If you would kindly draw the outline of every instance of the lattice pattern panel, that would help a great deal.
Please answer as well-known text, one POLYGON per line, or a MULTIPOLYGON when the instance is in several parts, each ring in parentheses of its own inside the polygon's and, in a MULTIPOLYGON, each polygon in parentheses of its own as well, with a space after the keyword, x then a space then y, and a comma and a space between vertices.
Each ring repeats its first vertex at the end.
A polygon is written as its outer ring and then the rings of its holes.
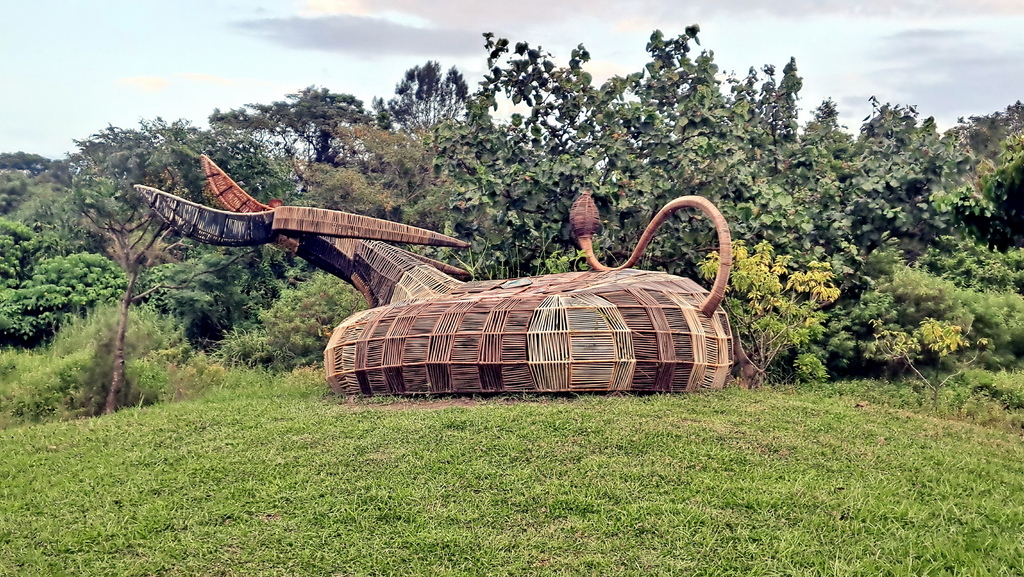
POLYGON ((619 390, 686 391, 723 388, 732 365, 731 333, 723 311, 708 318, 697 308, 708 292, 692 281, 661 273, 626 270, 622 271, 572 273, 506 281, 489 281, 460 284, 445 296, 405 300, 365 312, 346 320, 335 330, 326 352, 328 380, 336 391, 346 394, 470 393, 514 391, 610 391, 619 390))

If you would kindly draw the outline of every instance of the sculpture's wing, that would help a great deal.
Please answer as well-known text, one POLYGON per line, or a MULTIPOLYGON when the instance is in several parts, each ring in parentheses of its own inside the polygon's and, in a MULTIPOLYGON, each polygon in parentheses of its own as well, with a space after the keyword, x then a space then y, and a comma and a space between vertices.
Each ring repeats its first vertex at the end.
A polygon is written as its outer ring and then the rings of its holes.
MULTIPOLYGON (((277 217, 290 220, 287 225, 296 226, 294 232, 330 237, 343 237, 378 240, 416 244, 426 244, 465 248, 470 245, 449 237, 403 224, 344 212, 298 207, 279 207, 287 209, 277 217), (339 229, 356 234, 338 234, 339 229)), ((270 210, 270 207, 256 200, 247 193, 205 154, 199 159, 212 194, 224 208, 233 212, 257 212, 270 210)), ((470 277, 469 273, 455 266, 416 254, 410 253, 443 273, 458 277, 470 277)), ((274 228, 287 235, 286 223, 274 228)))
POLYGON ((273 210, 275 215, 273 226, 275 231, 285 233, 301 233, 343 238, 353 238, 413 244, 467 248, 469 244, 455 238, 428 230, 390 221, 339 211, 309 207, 281 206, 273 210))

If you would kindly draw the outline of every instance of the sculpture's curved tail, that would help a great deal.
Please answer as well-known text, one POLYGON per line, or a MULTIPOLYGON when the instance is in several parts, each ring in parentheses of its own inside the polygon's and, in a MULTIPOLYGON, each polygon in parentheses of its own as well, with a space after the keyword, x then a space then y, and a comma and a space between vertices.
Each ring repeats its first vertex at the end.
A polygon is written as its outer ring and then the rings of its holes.
POLYGON ((683 196, 672 201, 659 211, 645 230, 632 254, 626 262, 618 267, 607 267, 598 261, 593 251, 592 238, 600 223, 597 209, 589 191, 585 191, 574 203, 570 215, 570 222, 574 236, 585 253, 589 264, 593 269, 601 271, 621 270, 632 266, 638 262, 660 226, 675 212, 684 208, 697 208, 713 221, 718 237, 720 258, 718 271, 713 285, 707 297, 700 307, 701 311, 708 315, 712 315, 724 297, 732 262, 731 237, 727 222, 715 205, 705 198, 697 196, 683 196))

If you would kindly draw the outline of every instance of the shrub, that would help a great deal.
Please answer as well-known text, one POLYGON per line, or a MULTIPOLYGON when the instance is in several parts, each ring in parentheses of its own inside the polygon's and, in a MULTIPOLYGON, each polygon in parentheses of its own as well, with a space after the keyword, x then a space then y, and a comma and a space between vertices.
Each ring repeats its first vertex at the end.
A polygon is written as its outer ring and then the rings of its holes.
MULTIPOLYGON (((798 270, 790 268, 790 259, 783 255, 776 255, 772 246, 765 240, 749 251, 742 241, 734 243, 733 266, 723 306, 729 314, 734 332, 739 338, 748 359, 740 359, 741 375, 745 386, 757 386, 764 380, 776 361, 791 352, 807 346, 820 335, 825 314, 820 311, 820 307, 839 298, 839 289, 833 285, 833 272, 827 264, 812 262, 798 270)), ((713 253, 700 264, 701 275, 711 280, 718 273, 719 253, 713 253)), ((802 367, 812 373, 818 372, 805 357, 802 367)))
POLYGON ((975 241, 943 236, 918 261, 919 266, 930 273, 952 282, 956 287, 984 291, 1024 293, 1024 248, 1011 248, 1004 252, 1000 252, 975 241))
POLYGON ((794 379, 796 383, 801 385, 821 383, 827 381, 829 376, 826 367, 820 358, 816 354, 810 353, 802 353, 795 358, 794 363, 794 379))
POLYGON ((33 266, 31 278, 24 281, 16 288, 4 290, 0 296, 0 344, 33 346, 50 337, 68 320, 98 305, 111 302, 123 292, 126 280, 123 273, 113 261, 100 255, 88 253, 78 253, 67 256, 44 259, 33 266))
POLYGON ((958 377, 958 383, 975 393, 979 393, 996 402, 1003 408, 1009 410, 1024 410, 1024 373, 1003 371, 999 372, 992 372, 980 370, 968 370, 958 377))
POLYGON ((334 327, 354 312, 365 308, 365 301, 357 291, 337 278, 319 271, 296 288, 283 291, 280 299, 260 314, 263 329, 237 329, 229 333, 221 344, 216 356, 227 364, 252 367, 264 365, 287 371, 300 366, 322 364, 324 346, 334 327))
POLYGON ((172 364, 167 368, 168 374, 168 386, 163 389, 161 397, 163 401, 174 401, 197 398, 208 390, 224 386, 228 377, 228 371, 205 354, 199 354, 191 357, 183 364, 172 364))
MULTIPOLYGON (((6 423, 89 416, 101 413, 111 377, 113 358, 112 336, 118 313, 114 306, 102 306, 83 318, 75 318, 64 327, 47 347, 33 351, 4 350, 0 355, 0 419, 6 423)), ((126 373, 128 380, 122 406, 147 405, 172 397, 168 392, 188 378, 175 375, 174 366, 189 366, 193 355, 178 326, 172 320, 144 307, 132 309, 126 342, 126 373)), ((198 375, 212 381, 209 372, 198 375)), ((185 388, 198 388, 193 383, 185 388)))
MULTIPOLYGON (((831 311, 827 327, 826 349, 828 353, 828 364, 831 371, 855 375, 894 376, 888 364, 871 351, 875 335, 887 332, 912 334, 928 319, 960 327, 961 332, 975 342, 982 341, 987 343, 981 352, 975 347, 968 347, 950 357, 949 370, 964 359, 976 357, 980 366, 992 370, 1024 368, 1024 298, 1017 294, 986 291, 958 287, 953 281, 942 278, 918 267, 897 263, 892 268, 875 279, 873 288, 863 293, 858 300, 831 311)), ((918 368, 926 371, 939 369, 938 357, 919 359, 918 368)))
POLYGON ((266 328, 256 327, 250 329, 238 328, 229 332, 219 344, 214 355, 218 361, 228 366, 252 368, 273 365, 275 358, 275 351, 269 346, 266 328))

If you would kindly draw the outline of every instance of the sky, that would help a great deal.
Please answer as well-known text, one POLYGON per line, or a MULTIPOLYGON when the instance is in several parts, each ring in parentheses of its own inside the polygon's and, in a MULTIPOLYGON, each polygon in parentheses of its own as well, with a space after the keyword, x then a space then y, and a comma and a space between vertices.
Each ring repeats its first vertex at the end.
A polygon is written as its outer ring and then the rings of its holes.
POLYGON ((75 150, 75 143, 110 126, 130 128, 147 119, 185 120, 204 127, 211 112, 284 99, 301 88, 314 85, 357 96, 368 105, 374 96, 390 97, 404 70, 431 60, 460 68, 472 88, 485 71, 484 32, 541 46, 565 62, 575 46, 583 43, 594 58, 586 66, 598 83, 611 76, 640 70, 646 61, 645 45, 653 29, 677 36, 690 24, 700 24, 701 49, 712 51, 721 71, 745 76, 749 68, 773 63, 780 70, 794 56, 804 83, 799 104, 805 115, 828 97, 837 102, 842 123, 854 131, 871 111, 869 99, 917 106, 922 116, 934 116, 942 128, 953 126, 960 117, 993 113, 1024 97, 1024 0, 515 0, 133 0, 0 0, 0 152, 26 151, 57 158, 75 150))

